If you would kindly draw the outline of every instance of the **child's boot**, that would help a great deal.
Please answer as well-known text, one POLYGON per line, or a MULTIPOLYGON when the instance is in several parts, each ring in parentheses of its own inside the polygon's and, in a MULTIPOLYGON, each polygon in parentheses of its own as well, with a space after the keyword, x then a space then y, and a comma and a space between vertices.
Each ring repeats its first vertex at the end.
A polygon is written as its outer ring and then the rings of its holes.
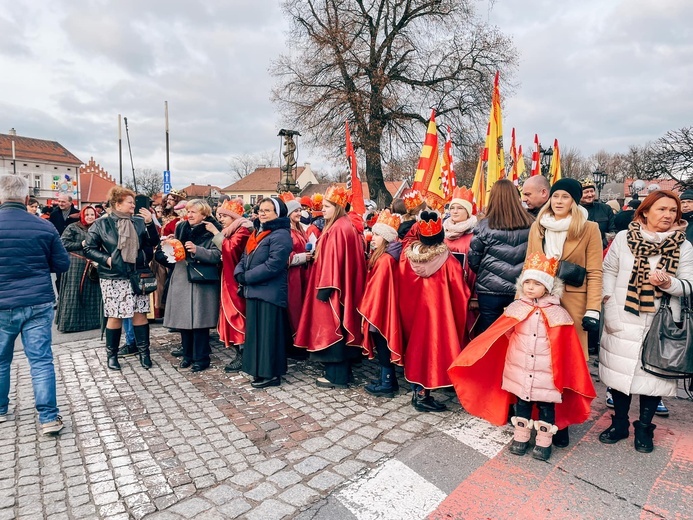
POLYGON ((530 419, 522 418, 524 417, 513 416, 511 418, 511 422, 515 428, 513 440, 508 450, 513 454, 523 456, 526 452, 529 446, 529 443, 534 422, 530 419))
POLYGON ((550 458, 551 454, 553 436, 558 430, 556 426, 544 421, 535 421, 534 426, 537 431, 534 450, 533 450, 532 454, 535 459, 546 461, 550 458))

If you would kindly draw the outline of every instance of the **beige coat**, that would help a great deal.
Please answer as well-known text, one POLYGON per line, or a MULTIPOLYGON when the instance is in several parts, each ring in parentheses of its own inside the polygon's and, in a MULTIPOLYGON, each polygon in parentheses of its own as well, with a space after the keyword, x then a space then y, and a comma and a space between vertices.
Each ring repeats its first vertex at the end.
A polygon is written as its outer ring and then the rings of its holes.
MULTIPOLYGON (((587 271, 585 281, 581 287, 570 286, 566 284, 561 300, 561 304, 568 312, 572 318, 586 357, 588 357, 587 334, 582 327, 582 320, 587 310, 601 312, 602 288, 602 241, 598 224, 587 221, 583 232, 577 239, 565 240, 561 260, 565 260, 585 267, 587 271)), ((527 256, 539 251, 543 252, 542 238, 540 234, 539 225, 536 221, 530 229, 527 252, 527 256)))

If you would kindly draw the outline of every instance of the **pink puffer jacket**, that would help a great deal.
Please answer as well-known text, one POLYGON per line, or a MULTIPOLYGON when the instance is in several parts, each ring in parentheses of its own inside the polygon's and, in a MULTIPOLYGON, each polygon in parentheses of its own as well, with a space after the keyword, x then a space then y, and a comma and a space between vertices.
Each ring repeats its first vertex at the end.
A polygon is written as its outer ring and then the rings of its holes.
POLYGON ((538 402, 550 402, 557 403, 562 401, 562 395, 554 385, 550 345, 548 339, 546 325, 539 309, 561 304, 559 298, 553 295, 546 295, 536 301, 526 298, 521 299, 536 308, 525 320, 516 325, 509 338, 509 343, 504 367, 502 388, 526 401, 538 402))

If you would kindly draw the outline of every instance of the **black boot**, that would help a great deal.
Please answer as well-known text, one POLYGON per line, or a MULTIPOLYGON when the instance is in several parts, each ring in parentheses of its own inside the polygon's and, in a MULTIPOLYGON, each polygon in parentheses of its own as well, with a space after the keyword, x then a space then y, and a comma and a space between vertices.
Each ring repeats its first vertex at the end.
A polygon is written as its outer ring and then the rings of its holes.
POLYGON ((552 444, 557 447, 564 448, 569 446, 569 430, 567 426, 565 428, 557 430, 553 437, 552 444))
POLYGON ((139 353, 141 366, 146 369, 149 369, 153 366, 150 358, 150 342, 149 325, 147 322, 146 324, 133 326, 135 338, 139 353))
POLYGON ((412 404, 415 409, 420 412, 441 412, 446 410, 447 408, 445 404, 437 402, 430 394, 430 390, 425 390, 421 388, 422 389, 413 391, 412 404))
POLYGON ((114 329, 106 328, 105 331, 106 344, 107 360, 107 365, 110 370, 122 370, 118 361, 118 353, 121 334, 121 328, 114 329))
POLYGON ((633 423, 634 429, 634 438, 635 436, 634 445, 636 451, 643 453, 651 453, 653 450, 653 433, 656 427, 654 424, 645 424, 640 421, 636 421, 633 423))
POLYGON ((629 434, 629 428, 630 424, 628 418, 622 418, 612 415, 612 423, 610 427, 599 435, 599 441, 605 444, 614 444, 623 439, 628 438, 629 434))
POLYGON ((372 395, 393 398, 395 394, 394 383, 396 380, 395 372, 394 368, 381 366, 380 369, 380 379, 375 384, 371 383, 365 387, 366 391, 372 395))

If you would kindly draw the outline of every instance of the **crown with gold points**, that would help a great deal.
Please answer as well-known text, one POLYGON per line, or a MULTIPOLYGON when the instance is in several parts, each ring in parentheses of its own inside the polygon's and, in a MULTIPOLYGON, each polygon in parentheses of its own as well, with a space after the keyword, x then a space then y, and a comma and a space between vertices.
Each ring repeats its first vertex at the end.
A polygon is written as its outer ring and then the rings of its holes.
POLYGON ((334 204, 345 208, 349 202, 351 197, 349 192, 343 186, 334 184, 328 187, 324 195, 324 199, 334 204))
POLYGON ((398 229, 401 222, 399 215, 391 213, 389 209, 386 209, 381 212, 372 228, 373 233, 381 236, 389 242, 393 242, 397 240, 398 236, 398 229))
POLYGON ((295 199, 294 195, 290 192, 286 191, 288 192, 283 192, 279 194, 279 198, 285 203, 291 200, 295 200, 295 199))
POLYGON ((591 177, 584 177, 580 182, 581 185, 583 190, 588 188, 592 188, 596 189, 596 184, 593 178, 591 177))
POLYGON ((243 216, 244 212, 244 207, 240 199, 225 200, 217 210, 217 213, 224 214, 232 216, 243 216))
POLYGON ((410 211, 418 207, 423 204, 425 200, 421 193, 418 190, 410 189, 403 192, 403 198, 406 210, 410 211))
POLYGON ((533 280, 537 281, 545 286, 549 293, 553 290, 556 275, 558 268, 558 260, 552 257, 548 258, 541 252, 538 251, 528 256, 523 267, 523 271, 520 280, 522 284, 527 280, 533 280))

